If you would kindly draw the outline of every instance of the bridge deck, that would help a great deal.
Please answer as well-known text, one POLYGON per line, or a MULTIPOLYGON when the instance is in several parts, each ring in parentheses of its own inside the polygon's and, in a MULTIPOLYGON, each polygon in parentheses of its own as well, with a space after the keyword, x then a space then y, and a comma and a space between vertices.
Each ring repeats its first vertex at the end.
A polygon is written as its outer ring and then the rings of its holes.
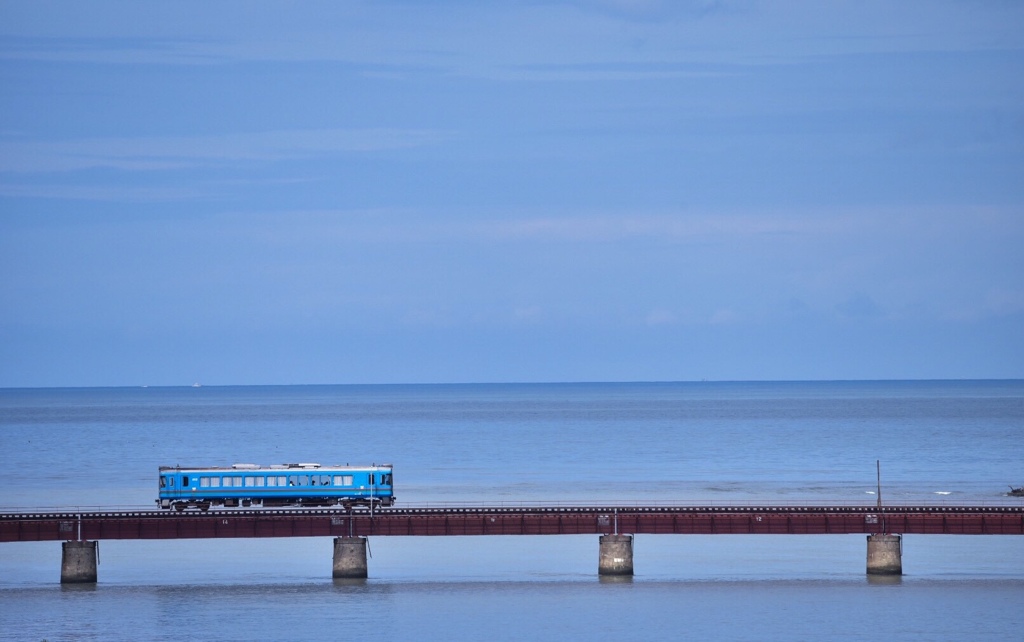
POLYGON ((124 511, 73 513, 24 513, 0 514, 0 542, 73 540, 357 536, 543 535, 628 533, 633 534, 842 534, 865 533, 999 535, 1024 535, 1024 506, 972 507, 889 506, 882 509, 875 507, 668 507, 602 506, 598 507, 442 508, 388 508, 370 514, 337 510, 228 510, 208 512, 124 511))

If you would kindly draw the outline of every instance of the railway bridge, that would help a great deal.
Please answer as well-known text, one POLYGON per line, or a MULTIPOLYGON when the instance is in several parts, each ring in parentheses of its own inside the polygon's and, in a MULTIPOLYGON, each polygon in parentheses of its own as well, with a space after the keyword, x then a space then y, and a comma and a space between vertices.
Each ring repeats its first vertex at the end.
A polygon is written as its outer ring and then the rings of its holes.
POLYGON ((633 534, 819 534, 867 534, 867 574, 898 575, 902 573, 902 534, 993 535, 1024 535, 1024 504, 999 506, 545 506, 408 507, 349 512, 329 509, 254 510, 238 509, 181 513, 158 511, 23 512, 0 514, 0 542, 37 541, 63 541, 61 583, 96 582, 98 540, 107 539, 254 538, 265 537, 334 537, 334 578, 367 578, 366 538, 372 536, 599 535, 599 574, 603 576, 631 576, 633 572, 633 534))

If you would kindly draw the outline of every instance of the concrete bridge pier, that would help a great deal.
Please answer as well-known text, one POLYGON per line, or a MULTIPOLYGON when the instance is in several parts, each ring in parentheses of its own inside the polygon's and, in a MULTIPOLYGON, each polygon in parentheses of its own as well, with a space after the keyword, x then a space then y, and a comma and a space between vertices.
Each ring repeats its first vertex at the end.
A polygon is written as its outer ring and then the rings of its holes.
POLYGON ((79 583, 97 583, 98 541, 65 541, 62 546, 61 584, 79 583))
POLYGON ((334 541, 333 564, 333 578, 340 579, 360 579, 368 577, 367 551, 367 537, 336 537, 334 541))
POLYGON ((609 534, 600 536, 599 543, 599 566, 598 573, 602 576, 633 576, 633 535, 609 534))
POLYGON ((902 575, 902 547, 900 535, 886 534, 873 534, 867 536, 867 575, 902 575))

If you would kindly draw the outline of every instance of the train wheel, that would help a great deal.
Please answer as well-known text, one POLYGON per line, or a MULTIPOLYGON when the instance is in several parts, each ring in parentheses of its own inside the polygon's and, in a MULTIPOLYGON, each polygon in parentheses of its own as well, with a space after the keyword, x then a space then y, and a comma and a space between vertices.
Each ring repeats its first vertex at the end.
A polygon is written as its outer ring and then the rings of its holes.
POLYGON ((183 512, 186 507, 187 506, 183 503, 175 503, 174 505, 174 509, 178 512, 183 512))

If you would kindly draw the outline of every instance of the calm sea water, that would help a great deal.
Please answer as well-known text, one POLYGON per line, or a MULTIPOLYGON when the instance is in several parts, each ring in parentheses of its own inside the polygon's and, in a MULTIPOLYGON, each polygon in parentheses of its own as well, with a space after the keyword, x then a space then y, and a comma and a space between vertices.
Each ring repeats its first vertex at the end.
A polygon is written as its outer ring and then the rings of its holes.
MULTIPOLYGON (((239 462, 393 463, 400 505, 494 503, 874 504, 877 460, 882 464, 883 499, 888 503, 1022 504, 1005 495, 1009 484, 1024 485, 1024 381, 991 382, 723 383, 244 387, 0 390, 0 510, 25 508, 154 507, 158 465, 224 465, 239 462)), ((679 639, 713 635, 722 639, 974 639, 1019 640, 1024 629, 1024 537, 906 536, 903 579, 874 582, 865 577, 864 536, 640 536, 635 541, 635 578, 624 583, 598 580, 596 536, 439 538, 370 538, 370 580, 352 584, 331 581, 331 538, 263 540, 101 541, 98 585, 84 588, 59 586, 60 543, 0 543, 0 636, 9 639, 309 639, 315 636, 399 639, 679 639)))

